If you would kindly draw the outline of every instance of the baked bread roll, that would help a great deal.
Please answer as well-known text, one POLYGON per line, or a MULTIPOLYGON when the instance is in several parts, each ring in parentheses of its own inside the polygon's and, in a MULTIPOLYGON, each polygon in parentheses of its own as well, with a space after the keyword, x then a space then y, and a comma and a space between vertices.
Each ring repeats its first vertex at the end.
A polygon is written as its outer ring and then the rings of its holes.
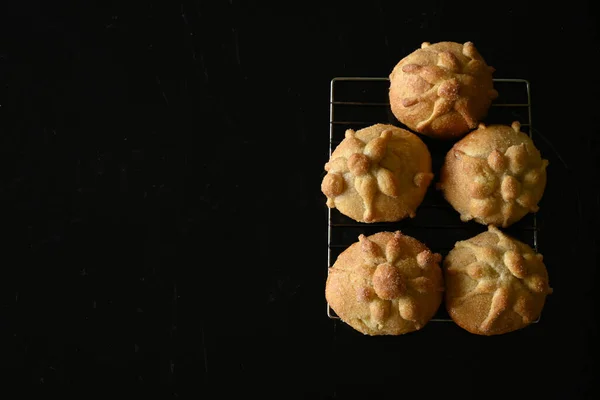
POLYGON ((412 130, 428 136, 445 139, 458 138, 477 126, 478 122, 486 116, 492 101, 499 95, 493 86, 493 68, 488 66, 471 41, 463 44, 452 42, 443 42, 432 44, 425 42, 422 47, 399 61, 390 74, 389 100, 392 112, 397 119, 412 130))
POLYGON ((549 277, 541 254, 536 254, 531 247, 503 233, 491 224, 487 231, 467 240, 458 242, 444 260, 444 270, 446 286, 445 302, 449 314, 456 324, 472 333, 482 335, 494 335, 507 333, 527 326, 539 317, 544 306, 546 297, 552 290, 549 286, 549 277))
POLYGON ((376 124, 357 131, 347 130, 344 140, 336 147, 324 168, 327 172, 322 181, 321 190, 327 197, 327 207, 336 208, 343 214, 359 222, 373 223, 398 221, 408 216, 412 218, 421 202, 433 177, 431 170, 431 157, 428 149, 418 136, 409 131, 385 124, 376 124))
POLYGON ((329 271, 325 293, 329 305, 342 320, 356 330, 367 335, 399 335, 421 329, 433 316, 441 304, 443 292, 443 282, 440 264, 441 255, 432 253, 422 242, 398 232, 380 232, 368 237, 361 234, 358 241, 341 253, 329 271))
POLYGON ((442 190, 446 199, 460 214, 463 221, 473 220, 486 225, 491 224, 503 227, 507 227, 524 217, 528 212, 536 212, 546 186, 546 168, 549 162, 543 158, 528 135, 520 131, 520 124, 514 121, 513 126, 480 124, 478 129, 473 131, 457 142, 447 154, 441 170, 438 188, 442 190))

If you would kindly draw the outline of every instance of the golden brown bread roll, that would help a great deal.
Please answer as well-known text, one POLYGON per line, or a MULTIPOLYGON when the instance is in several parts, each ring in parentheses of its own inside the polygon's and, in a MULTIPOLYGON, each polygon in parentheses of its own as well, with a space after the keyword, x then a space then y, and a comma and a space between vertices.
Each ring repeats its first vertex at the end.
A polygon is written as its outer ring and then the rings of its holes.
POLYGON ((390 74, 389 98, 391 109, 397 119, 411 129, 422 134, 438 138, 458 138, 477 126, 478 122, 486 116, 491 103, 499 95, 493 86, 493 68, 488 66, 471 41, 463 44, 452 42, 443 42, 432 44, 425 42, 421 47, 399 61, 390 74))
POLYGON ((487 231, 464 241, 457 242, 444 260, 444 270, 446 286, 445 302, 449 314, 456 324, 472 333, 482 335, 494 335, 507 333, 527 326, 539 317, 544 306, 546 297, 552 290, 549 286, 549 277, 541 254, 536 254, 531 247, 505 234, 491 224, 487 231))
POLYGON ((442 272, 440 267, 441 255, 432 253, 422 242, 398 232, 380 232, 370 236, 360 235, 359 240, 350 246, 340 255, 329 271, 325 293, 329 305, 344 322, 365 335, 399 335, 421 329, 433 316, 441 305, 443 288, 442 272))
POLYGON ((438 185, 447 200, 460 214, 463 221, 475 220, 480 223, 506 227, 523 218, 527 213, 536 211, 545 189, 547 160, 543 159, 529 136, 520 131, 520 123, 514 122, 512 126, 500 125, 487 126, 480 124, 478 129, 471 132, 455 144, 446 156, 440 175, 440 181, 438 185))
POLYGON ((408 216, 414 217, 417 208, 420 204, 433 177, 431 170, 431 157, 428 149, 419 137, 411 132, 391 125, 377 124, 355 131, 347 129, 345 139, 336 147, 324 168, 328 172, 322 181, 321 190, 327 197, 327 207, 336 208, 343 214, 359 222, 390 222, 400 220, 408 216))

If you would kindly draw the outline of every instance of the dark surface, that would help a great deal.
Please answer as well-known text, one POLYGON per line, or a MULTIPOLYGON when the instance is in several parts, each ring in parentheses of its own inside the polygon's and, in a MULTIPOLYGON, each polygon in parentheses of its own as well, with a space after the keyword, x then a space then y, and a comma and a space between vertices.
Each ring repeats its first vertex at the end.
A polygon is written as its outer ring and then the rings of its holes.
POLYGON ((273 7, 245 1, 183 2, 98 2, 84 6, 27 0, 3 2, 0 8, 0 131, 3 252, 0 280, 0 356, 3 380, 29 384, 54 382, 111 386, 121 382, 170 383, 171 394, 196 393, 209 382, 221 390, 279 394, 278 398, 371 397, 386 393, 444 396, 454 394, 492 397, 507 393, 549 398, 593 398, 596 370, 594 305, 597 237, 597 165, 598 149, 596 12, 584 1, 572 0, 558 7, 538 8, 522 2, 504 2, 488 12, 478 7, 384 1, 365 2, 361 7, 338 1, 320 9, 301 2, 273 7), (540 323, 519 332, 489 339, 471 335, 449 323, 428 325, 423 331, 400 338, 365 338, 325 316, 326 210, 320 184, 328 149, 329 81, 336 76, 387 76, 394 64, 424 41, 473 41, 500 78, 517 77, 531 80, 534 124, 541 138, 536 142, 550 163, 548 188, 543 201, 540 251, 544 253, 554 289, 540 323))

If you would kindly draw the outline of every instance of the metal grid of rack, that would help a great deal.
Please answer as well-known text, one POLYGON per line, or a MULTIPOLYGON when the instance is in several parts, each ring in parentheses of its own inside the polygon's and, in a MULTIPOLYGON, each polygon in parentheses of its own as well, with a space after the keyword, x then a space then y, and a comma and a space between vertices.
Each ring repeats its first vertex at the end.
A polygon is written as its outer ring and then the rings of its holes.
MULTIPOLYGON (((431 152, 433 172, 436 176, 418 210, 415 218, 392 223, 359 223, 343 215, 335 209, 328 209, 328 271, 340 253, 357 240, 359 234, 369 235, 384 230, 399 230, 422 241, 433 251, 445 256, 452 248, 456 241, 466 239, 484 231, 487 227, 472 221, 467 223, 460 221, 458 214, 435 188, 437 176, 446 154, 455 141, 442 141, 420 136, 431 152)), ((391 114, 388 99, 389 79, 380 77, 338 77, 331 80, 330 89, 330 133, 329 156, 338 144, 343 140, 346 129, 359 129, 377 123, 387 123, 408 129, 391 114)), ((529 81, 522 79, 494 79, 494 84, 500 95, 492 105, 485 120, 487 124, 497 123, 508 124, 518 120, 521 124, 521 130, 532 137, 531 118, 531 98, 529 81)), ((504 231, 538 250, 538 230, 537 215, 533 212, 504 231)), ((453 322, 442 305, 430 322, 453 322)), ((339 318, 327 303, 327 316, 332 319, 339 318)))

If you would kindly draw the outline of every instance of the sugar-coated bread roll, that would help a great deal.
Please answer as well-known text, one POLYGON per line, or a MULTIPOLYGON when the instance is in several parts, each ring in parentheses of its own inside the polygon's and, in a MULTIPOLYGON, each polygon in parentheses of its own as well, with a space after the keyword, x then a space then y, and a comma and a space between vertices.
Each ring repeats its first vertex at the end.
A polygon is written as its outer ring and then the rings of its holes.
POLYGON ((336 208, 343 214, 359 222, 371 223, 378 222, 395 222, 407 217, 414 217, 417 208, 421 203, 433 177, 431 170, 431 156, 427 147, 419 137, 412 132, 386 124, 376 124, 356 131, 347 129, 345 139, 336 147, 324 168, 327 173, 322 180, 321 189, 327 198, 327 207, 336 208))
POLYGON ((329 305, 342 320, 356 330, 367 335, 399 335, 418 330, 424 327, 437 311, 441 303, 443 294, 443 282, 440 264, 441 256, 430 251, 426 245, 412 237, 404 235, 398 232, 380 232, 370 236, 360 235, 359 240, 350 246, 340 255, 329 271, 325 293, 329 305))
POLYGON ((463 221, 473 220, 485 225, 491 224, 503 227, 507 227, 521 219, 527 214, 538 210, 538 204, 542 198, 546 184, 546 168, 549 162, 542 158, 540 153, 529 136, 521 131, 519 123, 514 121, 513 126, 480 124, 478 129, 471 132, 455 144, 447 154, 440 175, 438 186, 442 191, 446 199, 459 213, 463 221))
POLYGON ((410 129, 428 136, 444 139, 458 138, 477 127, 478 122, 486 116, 492 101, 499 95, 494 88, 492 75, 495 69, 488 66, 472 42, 461 43, 451 42, 443 42, 432 44, 425 42, 421 47, 399 61, 390 74, 389 98, 391 109, 396 118, 410 129))
POLYGON ((443 265, 446 287, 445 303, 448 313, 457 325, 472 333, 486 336, 502 334, 521 329, 529 325, 539 317, 544 306, 547 295, 551 293, 548 274, 541 254, 536 254, 531 247, 505 234, 491 224, 487 231, 463 241, 459 241, 446 257, 443 265))

